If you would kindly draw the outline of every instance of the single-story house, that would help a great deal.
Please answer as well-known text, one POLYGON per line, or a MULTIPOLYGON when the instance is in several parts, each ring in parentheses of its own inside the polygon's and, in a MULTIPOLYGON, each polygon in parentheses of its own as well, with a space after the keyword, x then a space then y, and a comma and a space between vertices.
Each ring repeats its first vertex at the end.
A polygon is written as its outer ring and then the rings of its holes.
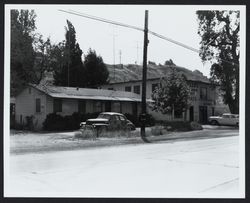
POLYGON ((97 89, 82 88, 72 87, 52 86, 34 85, 30 84, 19 94, 16 96, 15 123, 23 125, 27 122, 26 117, 33 116, 33 121, 35 129, 39 130, 43 128, 42 127, 47 115, 51 113, 56 113, 63 116, 68 115, 72 115, 75 111, 83 114, 87 113, 104 112, 108 112, 110 111, 115 112, 126 113, 138 116, 140 112, 140 108, 141 96, 137 94, 131 92, 97 89))

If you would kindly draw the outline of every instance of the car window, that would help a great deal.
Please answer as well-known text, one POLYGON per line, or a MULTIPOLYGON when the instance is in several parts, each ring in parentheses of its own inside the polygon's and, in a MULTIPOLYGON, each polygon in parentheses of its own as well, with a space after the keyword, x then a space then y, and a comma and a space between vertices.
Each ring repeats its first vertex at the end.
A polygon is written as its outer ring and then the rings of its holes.
POLYGON ((120 119, 118 115, 113 116, 115 117, 115 120, 120 120, 120 119))
POLYGON ((230 118, 230 115, 222 115, 223 118, 230 118))
POLYGON ((99 114, 98 118, 101 118, 110 119, 110 115, 108 114, 99 114))
POLYGON ((119 116, 121 121, 125 121, 126 120, 125 117, 120 115, 121 116, 119 116))

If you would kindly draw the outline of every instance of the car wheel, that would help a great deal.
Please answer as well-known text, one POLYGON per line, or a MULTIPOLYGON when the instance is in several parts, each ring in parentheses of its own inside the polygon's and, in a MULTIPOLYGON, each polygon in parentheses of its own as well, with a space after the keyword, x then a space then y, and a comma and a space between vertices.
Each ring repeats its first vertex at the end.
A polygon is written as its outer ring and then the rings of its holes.
POLYGON ((211 123, 211 125, 219 125, 218 121, 214 120, 212 120, 211 123))

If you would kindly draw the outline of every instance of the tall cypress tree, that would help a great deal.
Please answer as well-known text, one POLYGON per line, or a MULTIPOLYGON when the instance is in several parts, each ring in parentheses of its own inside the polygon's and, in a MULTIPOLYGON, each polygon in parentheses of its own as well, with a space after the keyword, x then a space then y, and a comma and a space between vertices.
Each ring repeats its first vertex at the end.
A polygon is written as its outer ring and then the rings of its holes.
POLYGON ((63 52, 64 62, 60 68, 54 71, 54 80, 55 78, 54 84, 57 85, 75 87, 85 87, 85 70, 82 61, 82 51, 79 46, 79 45, 76 41, 76 34, 75 29, 71 22, 67 20, 67 27, 65 27, 66 32, 65 37, 66 39, 63 52))

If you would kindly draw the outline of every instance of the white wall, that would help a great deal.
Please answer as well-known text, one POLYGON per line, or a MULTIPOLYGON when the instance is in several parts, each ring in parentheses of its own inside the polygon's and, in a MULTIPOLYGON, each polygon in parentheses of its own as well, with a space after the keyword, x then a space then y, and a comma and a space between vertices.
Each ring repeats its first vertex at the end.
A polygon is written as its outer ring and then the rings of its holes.
POLYGON ((16 98, 16 114, 15 119, 16 123, 21 124, 26 124, 26 116, 32 116, 33 114, 34 118, 33 123, 35 124, 35 128, 40 129, 42 128, 42 124, 44 120, 46 117, 46 110, 47 104, 46 99, 46 95, 32 87, 28 87, 23 90, 16 98), (36 105, 35 103, 37 98, 41 99, 41 112, 37 113, 36 112, 36 105), (21 118, 22 116, 22 120, 21 122, 21 118))

